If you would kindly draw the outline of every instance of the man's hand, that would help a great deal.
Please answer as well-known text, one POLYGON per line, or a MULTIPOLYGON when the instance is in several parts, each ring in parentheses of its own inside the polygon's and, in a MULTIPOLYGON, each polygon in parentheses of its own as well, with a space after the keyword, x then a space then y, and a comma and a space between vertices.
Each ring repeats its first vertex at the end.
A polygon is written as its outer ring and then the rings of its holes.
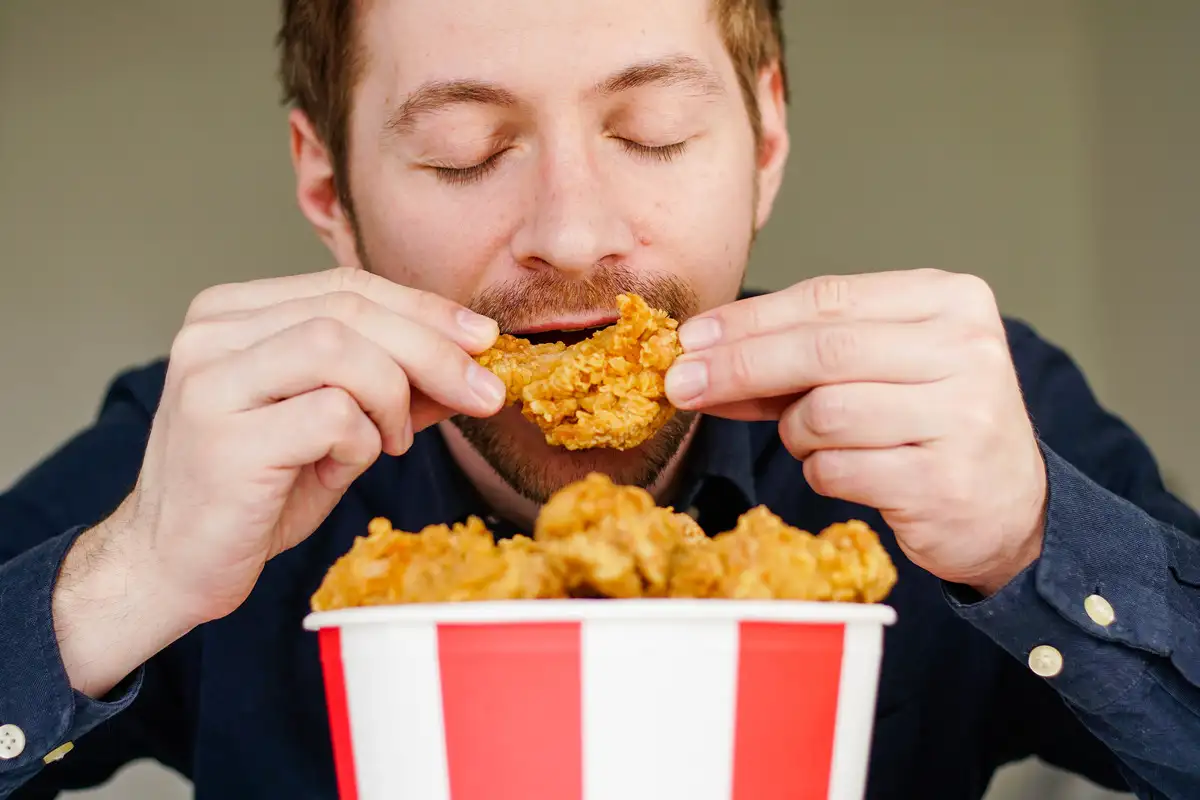
POLYGON ((230 613, 245 600, 268 560, 302 541, 320 525, 348 488, 382 453, 403 454, 418 431, 457 413, 489 417, 503 406, 504 386, 468 356, 492 346, 498 334, 496 324, 438 296, 403 287, 361 271, 343 270, 219 287, 197 296, 172 349, 165 387, 135 491, 109 520, 83 536, 66 560, 53 604, 64 657, 73 685, 104 693, 135 667, 191 627, 230 613))
POLYGON ((986 284, 977 278, 931 271, 811 279, 780 292, 733 303, 688 321, 679 332, 686 352, 667 375, 668 398, 678 407, 731 418, 778 420, 783 443, 803 463, 806 478, 817 492, 879 509, 913 562, 943 579, 993 594, 1040 555, 1047 487, 1044 463, 1025 407, 995 299, 986 284))

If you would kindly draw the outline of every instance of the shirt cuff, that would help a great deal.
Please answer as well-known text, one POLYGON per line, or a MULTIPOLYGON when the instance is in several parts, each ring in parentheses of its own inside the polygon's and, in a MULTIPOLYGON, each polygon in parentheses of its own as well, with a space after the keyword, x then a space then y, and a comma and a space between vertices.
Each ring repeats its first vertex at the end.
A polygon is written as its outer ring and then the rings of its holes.
POLYGON ((0 726, 16 728, 4 758, 0 758, 0 779, 38 770, 49 753, 83 735, 131 705, 141 688, 144 671, 139 669, 101 701, 72 690, 60 652, 52 616, 52 595, 63 560, 83 529, 79 528, 43 543, 0 566, 0 606, 5 610, 0 619, 0 640, 5 643, 4 657, 0 661, 0 726), (24 745, 18 748, 11 743, 22 740, 24 745))
POLYGON ((1043 548, 1040 558, 992 597, 974 602, 954 587, 943 588, 953 610, 1052 683, 1063 696, 1085 711, 1094 712, 1122 697, 1156 665, 1165 665, 1169 658, 1193 685, 1200 679, 1200 646, 1188 608, 1193 602, 1173 574, 1171 537, 1182 534, 1096 484, 1044 445, 1048 482, 1048 500, 1043 548))

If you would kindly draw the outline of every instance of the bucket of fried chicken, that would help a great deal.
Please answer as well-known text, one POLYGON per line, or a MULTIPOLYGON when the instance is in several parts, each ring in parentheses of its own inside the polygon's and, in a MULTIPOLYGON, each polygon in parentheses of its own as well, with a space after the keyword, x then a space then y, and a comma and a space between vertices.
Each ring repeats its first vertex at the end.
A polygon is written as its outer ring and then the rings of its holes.
POLYGON ((402 533, 380 518, 329 571, 304 625, 319 637, 340 797, 344 800, 813 800, 860 800, 864 791, 885 625, 896 617, 882 601, 896 581, 896 570, 870 527, 852 520, 814 535, 789 527, 763 507, 744 514, 736 529, 709 538, 689 516, 656 506, 649 493, 593 475, 560 491, 544 506, 531 535, 496 541, 481 520, 402 533))

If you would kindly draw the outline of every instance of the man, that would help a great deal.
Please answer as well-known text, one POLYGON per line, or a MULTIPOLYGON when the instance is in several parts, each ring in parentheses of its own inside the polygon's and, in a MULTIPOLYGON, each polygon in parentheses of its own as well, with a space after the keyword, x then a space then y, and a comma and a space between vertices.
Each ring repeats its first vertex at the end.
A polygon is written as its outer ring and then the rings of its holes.
POLYGON ((980 798, 997 766, 1029 754, 1146 797, 1197 798, 1200 786, 1200 518, 1164 490, 1151 455, 1131 431, 1099 407, 1072 363, 1024 326, 1002 320, 985 284, 967 276, 929 272, 814 279, 776 293, 737 300, 753 238, 769 216, 789 149, 777 0, 562 1, 285 0, 281 40, 299 205, 340 266, 331 272, 214 288, 196 298, 166 362, 118 378, 95 422, 0 498, 0 637, 0 796, 31 798, 101 782, 124 762, 149 756, 193 778, 198 798, 330 798, 336 795, 315 641, 299 624, 326 568, 378 514, 406 530, 488 514, 502 534, 527 528, 548 493, 593 469, 651 488, 661 502, 695 509, 710 534, 758 502, 808 530, 856 516, 879 528, 901 574, 890 601, 901 621, 888 632, 870 774, 870 798, 980 798), (685 354, 668 375, 668 395, 682 413, 653 440, 632 452, 555 450, 503 400, 502 386, 470 360, 499 334, 581 330, 610 322, 616 293, 632 289, 682 319, 685 354))

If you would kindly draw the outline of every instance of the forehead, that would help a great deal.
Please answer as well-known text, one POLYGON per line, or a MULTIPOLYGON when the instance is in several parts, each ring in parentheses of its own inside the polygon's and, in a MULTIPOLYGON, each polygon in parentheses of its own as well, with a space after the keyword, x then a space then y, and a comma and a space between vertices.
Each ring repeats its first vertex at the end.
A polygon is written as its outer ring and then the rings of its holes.
POLYGON ((723 78, 733 76, 709 0, 439 0, 374 0, 365 6, 359 29, 365 57, 364 83, 375 84, 390 94, 431 81, 468 78, 500 83, 531 93, 578 90, 631 63, 684 54, 706 63, 723 78))

